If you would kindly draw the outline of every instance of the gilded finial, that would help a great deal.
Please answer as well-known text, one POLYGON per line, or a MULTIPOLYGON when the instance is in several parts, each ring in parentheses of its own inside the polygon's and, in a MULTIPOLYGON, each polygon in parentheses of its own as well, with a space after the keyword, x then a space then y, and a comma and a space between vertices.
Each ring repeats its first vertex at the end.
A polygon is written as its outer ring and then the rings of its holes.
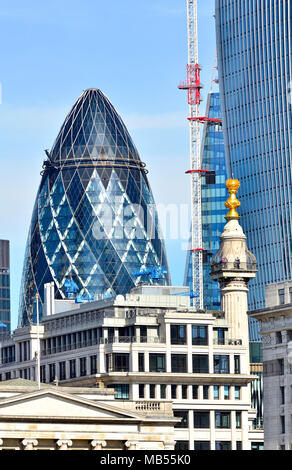
POLYGON ((225 202, 225 206, 229 209, 230 209, 228 213, 225 218, 226 220, 235 219, 239 219, 240 217, 236 210, 241 204, 236 195, 238 190, 240 186, 240 184, 239 180, 235 179, 228 179, 226 182, 226 186, 228 190, 229 196, 230 194, 229 199, 225 202))

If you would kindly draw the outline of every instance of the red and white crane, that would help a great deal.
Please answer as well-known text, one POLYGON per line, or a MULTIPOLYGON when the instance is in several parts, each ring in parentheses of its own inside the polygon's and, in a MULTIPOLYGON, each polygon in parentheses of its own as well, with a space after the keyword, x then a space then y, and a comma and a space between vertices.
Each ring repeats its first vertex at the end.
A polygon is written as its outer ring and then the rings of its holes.
POLYGON ((188 50, 187 81, 180 84, 178 88, 188 92, 190 136, 190 169, 186 173, 191 176, 191 222, 192 226, 191 233, 192 273, 193 288, 194 306, 198 309, 204 309, 203 276, 203 252, 204 254, 202 235, 202 207, 201 192, 202 176, 206 176, 208 170, 201 169, 201 151, 200 124, 221 124, 221 120, 202 117, 200 114, 201 92, 202 86, 200 78, 200 74, 201 68, 199 64, 198 47, 198 31, 197 8, 197 0, 187 0, 187 26, 188 50))

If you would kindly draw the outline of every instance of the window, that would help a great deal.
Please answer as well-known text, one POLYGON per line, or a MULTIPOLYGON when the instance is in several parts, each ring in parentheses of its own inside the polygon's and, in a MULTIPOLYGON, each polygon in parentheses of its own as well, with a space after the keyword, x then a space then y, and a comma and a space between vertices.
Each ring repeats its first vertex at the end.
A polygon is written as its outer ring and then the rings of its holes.
POLYGON ((214 373, 217 374, 228 374, 229 372, 229 356, 227 355, 214 355, 214 373))
POLYGON ((96 374, 97 372, 97 357, 96 355, 92 355, 91 357, 90 355, 90 373, 92 374, 96 374))
POLYGON ((194 450, 199 451, 209 451, 210 449, 210 442, 208 441, 194 441, 194 450))
POLYGON ((139 398, 141 399, 145 398, 145 388, 144 384, 139 384, 139 398))
POLYGON ((214 338, 217 340, 217 344, 220 345, 224 345, 225 343, 225 333, 226 329, 222 328, 217 328, 213 330, 216 332, 217 332, 217 338, 214 338))
POLYGON ((203 399, 209 399, 209 386, 207 385, 203 385, 203 399))
POLYGON ((230 398, 230 387, 228 386, 224 386, 224 398, 225 400, 229 400, 230 398))
POLYGON ((144 357, 144 353, 139 353, 138 356, 138 367, 139 372, 144 372, 145 370, 144 357))
POLYGON ((278 292, 279 300, 279 304, 281 305, 285 304, 285 290, 283 289, 279 289, 278 292))
POLYGON ((160 395, 161 399, 166 399, 166 386, 165 384, 161 384, 160 387, 160 395))
POLYGON ((75 378, 76 376, 76 361, 77 360, 73 359, 72 360, 71 359, 69 363, 70 373, 70 378, 75 378))
POLYGON ((240 411, 237 411, 236 414, 236 427, 237 429, 241 429, 242 425, 241 423, 242 415, 240 411))
POLYGON ((172 399, 176 399, 177 397, 177 386, 175 385, 171 385, 171 397, 172 399))
POLYGON ((237 451, 241 451, 242 449, 242 442, 241 441, 237 441, 236 444, 236 449, 237 451))
POLYGON ((198 385, 193 385, 192 388, 192 398, 196 400, 198 399, 198 385))
POLYGON ((280 387, 280 404, 283 405, 285 404, 285 387, 280 387))
POLYGON ((174 417, 181 418, 181 421, 175 424, 174 428, 188 428, 188 411, 182 410, 174 410, 173 415, 174 413, 174 417))
POLYGON ((281 433, 284 434, 285 434, 285 416, 280 416, 281 428, 281 433))
POLYGON ((187 399, 188 397, 188 386, 186 385, 182 385, 182 399, 187 399))
POLYGON ((292 287, 290 287, 289 290, 289 300, 291 304, 292 302, 292 287))
POLYGON ((164 372, 166 371, 165 360, 165 354, 150 354, 149 357, 149 368, 150 372, 164 372))
POLYGON ((234 358, 234 373, 236 374, 240 374, 241 372, 240 360, 240 356, 239 355, 235 355, 234 358))
POLYGON ((189 441, 177 441, 175 445, 175 450, 181 450, 186 451, 184 450, 189 450, 189 441))
POLYGON ((63 361, 59 363, 59 379, 61 380, 65 380, 66 378, 66 363, 67 362, 63 361))
POLYGON ((185 345, 186 343, 186 326, 184 325, 171 325, 171 344, 176 345, 185 345))
POLYGON ((116 393, 115 398, 116 399, 129 399, 129 384, 112 384, 114 385, 109 385, 109 388, 114 388, 116 393))
POLYGON ((216 441, 215 445, 216 451, 230 451, 231 449, 231 442, 229 441, 216 441))
POLYGON ((155 390, 156 390, 155 388, 155 384, 150 384, 150 393, 149 391, 150 395, 150 399, 155 399, 155 390))
POLYGON ((187 355, 185 354, 172 354, 171 357, 171 371, 174 372, 186 373, 187 371, 187 355))
POLYGON ((41 383, 45 383, 46 381, 46 371, 45 367, 47 366, 43 365, 40 368, 40 379, 41 383))
POLYGON ((218 385, 214 385, 213 388, 213 393, 214 399, 218 400, 219 398, 219 387, 218 385))
POLYGON ((194 428, 198 429, 203 428, 210 428, 210 412, 204 411, 194 411, 194 428))
POLYGON ((192 327, 192 344, 195 345, 201 345, 203 346, 208 345, 208 326, 194 325, 192 327))
POLYGON ((86 357, 82 357, 81 359, 80 357, 80 376, 86 376, 87 371, 86 364, 86 357))
POLYGON ((106 355, 106 362, 107 372, 127 372, 130 370, 129 367, 129 354, 113 353, 114 354, 110 354, 106 355))
POLYGON ((55 380, 56 376, 56 369, 55 364, 49 364, 49 382, 53 382, 55 380))
POLYGON ((209 373, 209 360, 208 355, 193 355, 193 373, 209 373))
POLYGON ((215 427, 218 428, 230 428, 231 426, 231 414, 230 412, 216 411, 215 414, 215 427))
POLYGON ((234 391, 234 396, 235 400, 240 400, 241 396, 241 387, 239 386, 235 386, 234 391))
POLYGON ((278 361, 279 371, 280 375, 284 375, 284 359, 279 359, 278 361))

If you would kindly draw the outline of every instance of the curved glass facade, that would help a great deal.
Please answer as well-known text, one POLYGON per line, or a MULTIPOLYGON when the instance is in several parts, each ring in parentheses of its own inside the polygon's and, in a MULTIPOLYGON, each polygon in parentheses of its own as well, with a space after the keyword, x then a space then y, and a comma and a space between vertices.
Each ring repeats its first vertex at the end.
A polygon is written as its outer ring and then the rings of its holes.
MULTIPOLYGON (((219 249, 220 242, 219 238, 223 231, 224 226, 226 222, 225 218, 226 212, 225 206, 226 194, 226 168, 224 146, 224 137, 221 125, 205 124, 202 139, 202 168, 216 173, 216 184, 207 184, 208 180, 202 179, 202 225, 203 247, 208 254, 205 258, 203 265, 204 287, 204 307, 210 310, 216 309, 220 309, 221 300, 219 284, 214 282, 210 275, 210 259, 219 249)), ((221 118, 220 100, 219 93, 212 92, 208 96, 206 112, 206 117, 217 119, 221 118)), ((187 255, 184 284, 188 286, 192 289, 192 258, 190 250, 187 255)))
MULTIPOLYGON (((241 180, 240 198, 242 203, 240 214, 242 226, 249 242, 250 249, 256 256, 259 270, 256 279, 249 284, 249 309, 255 309, 265 307, 265 285, 272 283, 292 279, 292 173, 291 169, 292 153, 292 112, 291 104, 292 56, 292 4, 291 0, 257 0, 252 2, 248 0, 216 0, 216 21, 219 77, 225 144, 229 171, 241 180)), ((252 328, 250 334, 256 334, 256 329, 252 328)))
MULTIPOLYGON (((35 321, 36 307, 35 300, 37 292, 40 297, 40 314, 44 299, 44 284, 50 282, 55 283, 55 298, 60 299, 69 298, 78 294, 87 300, 126 293, 144 279, 136 273, 151 268, 163 268, 158 282, 164 285, 170 284, 170 280, 164 243, 160 236, 158 217, 145 166, 141 161, 136 148, 122 120, 108 99, 100 90, 91 89, 84 92, 70 111, 43 166, 42 178, 36 200, 29 232, 25 257, 20 301, 19 326, 35 321)), ((147 281, 152 282, 150 276, 147 281)))

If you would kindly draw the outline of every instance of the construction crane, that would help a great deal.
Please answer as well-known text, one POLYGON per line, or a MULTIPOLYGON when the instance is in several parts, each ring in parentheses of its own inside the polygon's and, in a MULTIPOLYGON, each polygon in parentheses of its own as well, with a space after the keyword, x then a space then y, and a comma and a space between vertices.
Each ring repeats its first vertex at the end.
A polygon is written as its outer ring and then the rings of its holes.
POLYGON ((185 173, 191 176, 191 241, 192 263, 192 274, 194 305, 198 310, 204 309, 203 282, 203 257, 204 253, 202 237, 202 206, 201 193, 202 177, 206 177, 211 172, 201 168, 201 149, 200 128, 201 124, 208 125, 222 124, 222 120, 203 117, 200 115, 201 91, 202 87, 200 76, 201 68, 199 64, 198 49, 198 32, 197 9, 197 0, 187 0, 187 26, 188 50, 187 81, 179 84, 178 88, 182 90, 187 90, 188 94, 190 135, 190 169, 185 173))

